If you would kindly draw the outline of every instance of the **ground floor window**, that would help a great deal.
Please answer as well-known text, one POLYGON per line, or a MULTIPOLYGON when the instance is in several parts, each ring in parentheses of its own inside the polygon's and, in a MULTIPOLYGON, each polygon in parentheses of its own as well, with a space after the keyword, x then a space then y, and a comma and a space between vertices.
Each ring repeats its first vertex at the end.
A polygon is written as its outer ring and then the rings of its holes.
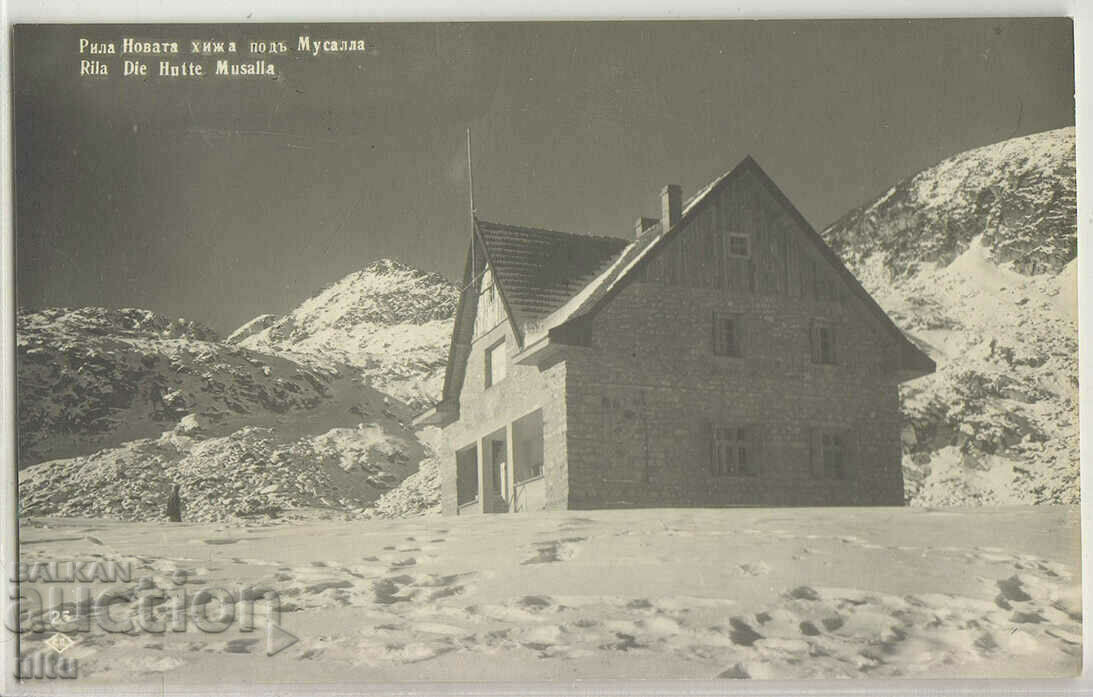
POLYGON ((544 461, 543 415, 541 409, 530 413, 513 422, 512 433, 514 444, 513 456, 514 460, 514 479, 517 484, 532 479, 542 476, 544 461))
POLYGON ((475 501, 478 496, 478 472, 477 449, 472 445, 456 452, 457 486, 457 505, 463 505, 475 501))
POLYGON ((852 459, 851 438, 849 433, 843 430, 825 429, 816 428, 812 432, 811 454, 813 475, 818 478, 835 479, 848 479, 851 474, 852 459))
POLYGON ((756 457, 755 428, 746 426, 725 426, 713 425, 712 430, 713 438, 711 456, 711 472, 717 476, 756 476, 758 472, 758 463, 756 457))

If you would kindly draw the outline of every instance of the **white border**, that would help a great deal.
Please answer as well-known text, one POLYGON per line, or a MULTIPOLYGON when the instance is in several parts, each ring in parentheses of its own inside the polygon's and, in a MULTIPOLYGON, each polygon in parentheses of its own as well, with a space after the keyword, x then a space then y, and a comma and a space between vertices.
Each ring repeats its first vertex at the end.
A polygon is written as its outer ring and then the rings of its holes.
MULTIPOLYGON (((514 0, 476 0, 472 5, 460 0, 374 0, 367 5, 343 0, 308 0, 304 2, 197 0, 169 5, 165 1, 117 0, 0 0, 0 261, 0 472, 0 588, 0 611, 7 612, 11 560, 17 533, 14 523, 14 317, 10 50, 11 22, 238 22, 551 19, 834 18, 1071 16, 1075 17, 1079 252, 1079 299, 1086 294, 1093 261, 1084 253, 1093 221, 1088 192, 1091 180, 1088 168, 1093 162, 1093 138, 1084 137, 1093 125, 1093 107, 1082 104, 1083 84, 1093 72, 1093 51, 1080 49, 1093 43, 1093 2, 1054 0, 961 0, 957 2, 902 0, 822 0, 810 2, 779 0, 719 3, 714 0, 674 0, 670 4, 641 0, 599 0, 596 4, 567 0, 530 5, 514 0)), ((1093 681, 1087 674, 1078 680, 884 680, 838 681, 604 682, 512 684, 278 685, 277 694, 423 694, 628 695, 632 694, 869 695, 1093 695, 1093 681)), ((1088 539, 1091 509, 1086 485, 1086 465, 1093 454, 1093 398, 1090 333, 1093 312, 1082 302, 1079 307, 1082 491, 1082 539, 1088 539)), ((6 634, 0 638, 0 694, 15 695, 12 676, 15 642, 6 634)), ((117 688, 85 688, 65 684, 66 694, 123 695, 117 688)), ((1088 623, 1083 626, 1085 665, 1093 656, 1088 623)), ((171 694, 211 694, 207 689, 174 687, 171 694)), ((250 690, 226 689, 221 694, 266 694, 269 687, 250 690)), ((1086 583, 1082 594, 1086 608, 1093 607, 1093 593, 1086 583)), ((1090 568, 1091 550, 1083 544, 1083 571, 1090 568)))

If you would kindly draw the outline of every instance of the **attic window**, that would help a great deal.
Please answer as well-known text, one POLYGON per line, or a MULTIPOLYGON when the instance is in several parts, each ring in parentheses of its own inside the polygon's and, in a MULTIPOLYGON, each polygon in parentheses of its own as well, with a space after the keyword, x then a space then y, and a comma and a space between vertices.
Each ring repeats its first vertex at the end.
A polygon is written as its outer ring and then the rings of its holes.
POLYGON ((730 233, 728 236, 728 256, 735 258, 750 258, 750 236, 746 234, 730 233))
POLYGON ((506 345, 504 340, 503 340, 485 349, 485 387, 488 388, 496 384, 506 376, 507 372, 507 358, 506 345))

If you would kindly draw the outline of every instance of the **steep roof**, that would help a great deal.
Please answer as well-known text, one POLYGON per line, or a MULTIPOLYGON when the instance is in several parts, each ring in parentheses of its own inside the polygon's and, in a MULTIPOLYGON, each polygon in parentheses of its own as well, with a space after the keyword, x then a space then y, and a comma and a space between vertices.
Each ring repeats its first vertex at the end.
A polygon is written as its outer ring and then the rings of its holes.
POLYGON ((932 372, 936 366, 932 360, 909 340, 798 210, 753 158, 749 155, 731 170, 716 178, 700 190, 684 204, 680 221, 670 229, 664 231, 658 223, 627 246, 615 261, 570 300, 544 320, 539 327, 544 333, 551 332, 551 336, 581 336, 578 324, 589 319, 633 278, 637 270, 652 256, 653 252, 684 229, 687 223, 714 197, 715 193, 746 172, 753 173, 773 197, 796 221, 819 252, 878 321, 883 328, 897 339, 901 348, 901 362, 910 370, 932 372))
POLYGON ((656 223, 628 245, 613 263, 553 315, 544 321, 541 328, 546 330, 595 312, 609 296, 621 289, 634 272, 653 252, 678 233, 705 202, 713 198, 711 194, 752 166, 762 174, 761 178, 773 184, 749 155, 734 168, 716 178, 697 192, 685 202, 679 223, 665 232, 660 223, 656 223))
MULTIPOLYGON (((685 202, 679 223, 665 231, 658 222, 635 240, 590 236, 476 220, 476 249, 480 249, 495 272, 501 295, 522 348, 549 337, 552 344, 584 343, 589 320, 635 277, 637 271, 669 240, 676 236, 703 207, 715 198, 714 194, 745 173, 751 172, 797 222, 809 240, 888 333, 899 343, 901 368, 913 376, 931 373, 936 369, 935 362, 909 340, 754 159, 749 155, 731 170, 714 179, 685 202)), ((462 382, 462 370, 470 344, 476 296, 464 292, 457 315, 442 403, 452 406, 462 382)), ((468 290, 478 277, 469 248, 463 287, 468 290)))
POLYGON ((478 220, 477 226, 478 235, 515 324, 519 329, 550 314, 571 298, 591 281, 628 244, 628 240, 612 237, 599 237, 478 220))
MULTIPOLYGON (((478 288, 486 264, 491 265, 501 298, 518 339, 522 342, 525 328, 550 315, 588 284, 629 243, 625 239, 583 235, 543 229, 497 223, 475 219, 473 245, 468 245, 459 304, 450 345, 442 398, 435 411, 454 408, 465 374, 467 356, 473 341, 474 317, 477 311, 478 288)), ((428 423, 428 413, 421 417, 428 423)))

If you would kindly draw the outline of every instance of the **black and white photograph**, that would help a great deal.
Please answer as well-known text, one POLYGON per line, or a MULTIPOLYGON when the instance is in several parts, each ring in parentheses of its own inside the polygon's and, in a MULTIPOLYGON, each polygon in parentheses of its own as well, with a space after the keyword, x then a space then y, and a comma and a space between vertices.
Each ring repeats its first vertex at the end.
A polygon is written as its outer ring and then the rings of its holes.
POLYGON ((19 22, 10 28, 14 335, 14 503, 18 538, 2 632, 14 645, 12 694, 143 694, 389 685, 573 684, 577 681, 683 681, 730 688, 751 681, 912 679, 1073 679, 1082 673, 1083 636, 1078 373, 1078 231, 1074 22, 1068 17, 915 19, 52 24, 19 22))

